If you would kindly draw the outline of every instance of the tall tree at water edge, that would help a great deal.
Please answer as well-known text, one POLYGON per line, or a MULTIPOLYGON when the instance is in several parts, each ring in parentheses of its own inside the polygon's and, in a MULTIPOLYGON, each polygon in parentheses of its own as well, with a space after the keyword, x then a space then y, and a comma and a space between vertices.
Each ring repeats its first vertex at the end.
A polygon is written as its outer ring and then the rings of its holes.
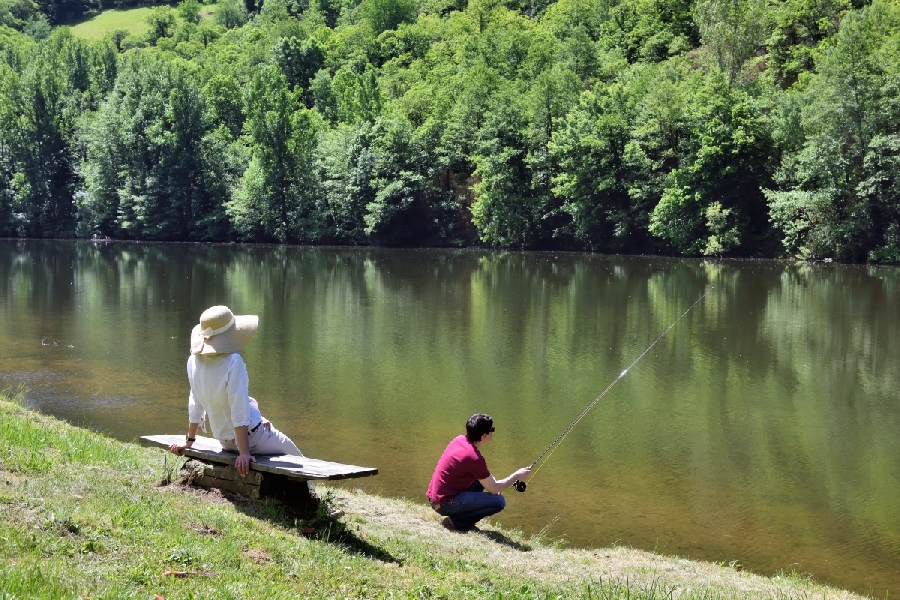
MULTIPOLYGON (((598 85, 581 95, 579 103, 570 110, 549 143, 552 160, 559 168, 552 180, 554 193, 561 201, 561 209, 571 218, 570 233, 579 243, 593 250, 626 251, 641 241, 640 232, 647 230, 646 215, 651 206, 646 194, 630 194, 643 179, 645 188, 650 187, 648 160, 632 136, 640 111, 638 86, 615 82, 607 86, 598 85)), ((665 86, 668 107, 678 107, 674 100, 678 97, 669 86, 665 86)), ((644 96, 644 106, 652 104, 644 96)), ((658 201, 658 191, 654 195, 658 201)))
POLYGON ((773 221, 782 234, 786 251, 801 257, 829 257, 846 260, 900 261, 900 42, 900 7, 896 2, 876 0, 870 6, 844 15, 840 29, 816 60, 817 72, 802 80, 782 98, 777 134, 783 141, 784 152, 777 179, 781 187, 766 192, 773 221))
POLYGON ((559 201, 552 193, 552 178, 555 168, 548 152, 548 143, 567 112, 575 102, 583 83, 576 72, 555 62, 563 47, 557 39, 538 23, 508 9, 498 8, 492 13, 478 49, 483 64, 471 70, 491 87, 479 92, 487 96, 482 123, 475 136, 474 154, 475 174, 480 180, 474 187, 476 197, 472 207, 472 219, 483 241, 497 246, 543 247, 567 242, 566 218, 559 210, 559 201))
POLYGON ((210 137, 196 65, 179 58, 168 58, 153 48, 124 54, 115 88, 85 130, 87 157, 84 167, 85 193, 79 200, 82 234, 97 233, 141 239, 223 239, 227 234, 227 225, 220 195, 228 190, 212 176, 225 161, 210 137))
POLYGON ((318 193, 313 162, 319 118, 302 104, 300 90, 291 90, 283 73, 277 65, 267 65, 254 75, 246 93, 247 120, 245 125, 251 156, 250 162, 228 207, 229 212, 239 233, 249 239, 296 243, 314 241, 321 235, 321 212, 317 210, 318 193))
POLYGON ((767 123, 765 99, 728 83, 728 75, 718 70, 705 77, 687 77, 680 83, 688 109, 683 115, 682 136, 678 143, 678 164, 667 173, 659 201, 651 211, 649 231, 671 249, 686 255, 727 255, 741 246, 746 250, 757 250, 767 244, 766 203, 760 187, 771 181, 772 162, 770 158, 771 138, 767 123))
POLYGON ((18 82, 18 77, 11 67, 4 62, 0 62, 0 236, 14 235, 18 233, 14 227, 12 217, 15 194, 13 186, 13 178, 15 171, 15 164, 12 149, 15 115, 13 111, 14 105, 12 101, 18 82))
POLYGON ((10 45, 4 46, 5 62, 0 69, 0 119, 3 131, 0 135, 0 181, 2 185, 0 196, 0 231, 34 237, 62 237, 75 235, 76 221, 74 198, 81 182, 77 172, 77 123, 84 113, 94 109, 115 78, 115 59, 108 44, 104 42, 91 45, 71 35, 67 29, 56 29, 50 37, 37 44, 22 43, 21 39, 9 38, 10 45))

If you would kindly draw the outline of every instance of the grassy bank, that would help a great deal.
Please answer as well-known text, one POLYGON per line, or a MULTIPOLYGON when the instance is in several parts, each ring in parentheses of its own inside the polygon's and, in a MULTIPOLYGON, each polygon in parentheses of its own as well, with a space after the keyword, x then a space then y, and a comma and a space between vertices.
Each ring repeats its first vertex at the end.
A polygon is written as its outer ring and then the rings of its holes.
POLYGON ((854 598, 853 594, 817 585, 801 577, 765 578, 726 567, 651 554, 619 547, 590 550, 567 550, 486 524, 480 531, 464 535, 443 531, 435 514, 421 505, 320 486, 316 489, 330 504, 346 511, 338 520, 312 515, 297 517, 276 502, 255 502, 169 483, 181 462, 159 450, 125 444, 31 411, 15 401, 0 400, 0 598, 297 598, 745 598, 854 598))

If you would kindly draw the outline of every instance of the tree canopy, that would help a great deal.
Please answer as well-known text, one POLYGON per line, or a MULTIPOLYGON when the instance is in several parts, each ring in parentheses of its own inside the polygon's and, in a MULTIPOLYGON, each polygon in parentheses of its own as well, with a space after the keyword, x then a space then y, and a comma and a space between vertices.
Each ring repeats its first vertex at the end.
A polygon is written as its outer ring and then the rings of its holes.
POLYGON ((106 236, 128 239, 406 245, 486 245, 499 247, 730 256, 773 256, 882 262, 900 262, 900 3, 896 0, 485 0, 222 0, 213 19, 202 18, 197 0, 154 8, 143 36, 116 32, 97 42, 75 38, 65 26, 41 27, 96 8, 90 2, 0 0, 0 235, 37 237, 106 236))

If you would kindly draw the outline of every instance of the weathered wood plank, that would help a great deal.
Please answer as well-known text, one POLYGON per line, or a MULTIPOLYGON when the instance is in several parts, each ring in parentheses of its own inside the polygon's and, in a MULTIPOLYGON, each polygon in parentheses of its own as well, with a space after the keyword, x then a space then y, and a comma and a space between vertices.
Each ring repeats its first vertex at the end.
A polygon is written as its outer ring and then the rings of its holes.
MULTIPOLYGON (((307 457, 280 455, 273 456, 255 455, 256 462, 250 464, 252 470, 272 473, 300 481, 311 480, 334 480, 372 476, 378 474, 378 469, 318 460, 307 457)), ((237 457, 235 453, 223 449, 217 440, 198 435, 192 447, 184 450, 184 455, 206 461, 229 465, 233 465, 237 457)), ((152 435, 139 437, 140 444, 147 446, 167 448, 174 443, 183 443, 184 435, 152 435)))

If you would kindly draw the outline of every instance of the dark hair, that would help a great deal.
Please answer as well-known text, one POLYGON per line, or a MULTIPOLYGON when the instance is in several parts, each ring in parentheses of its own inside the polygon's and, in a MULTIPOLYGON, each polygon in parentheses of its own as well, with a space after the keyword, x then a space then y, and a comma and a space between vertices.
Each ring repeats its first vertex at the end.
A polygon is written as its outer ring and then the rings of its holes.
POLYGON ((483 435, 490 432, 493 427, 493 420, 489 415, 478 413, 471 416, 466 423, 466 437, 469 442, 473 443, 481 441, 483 435))

